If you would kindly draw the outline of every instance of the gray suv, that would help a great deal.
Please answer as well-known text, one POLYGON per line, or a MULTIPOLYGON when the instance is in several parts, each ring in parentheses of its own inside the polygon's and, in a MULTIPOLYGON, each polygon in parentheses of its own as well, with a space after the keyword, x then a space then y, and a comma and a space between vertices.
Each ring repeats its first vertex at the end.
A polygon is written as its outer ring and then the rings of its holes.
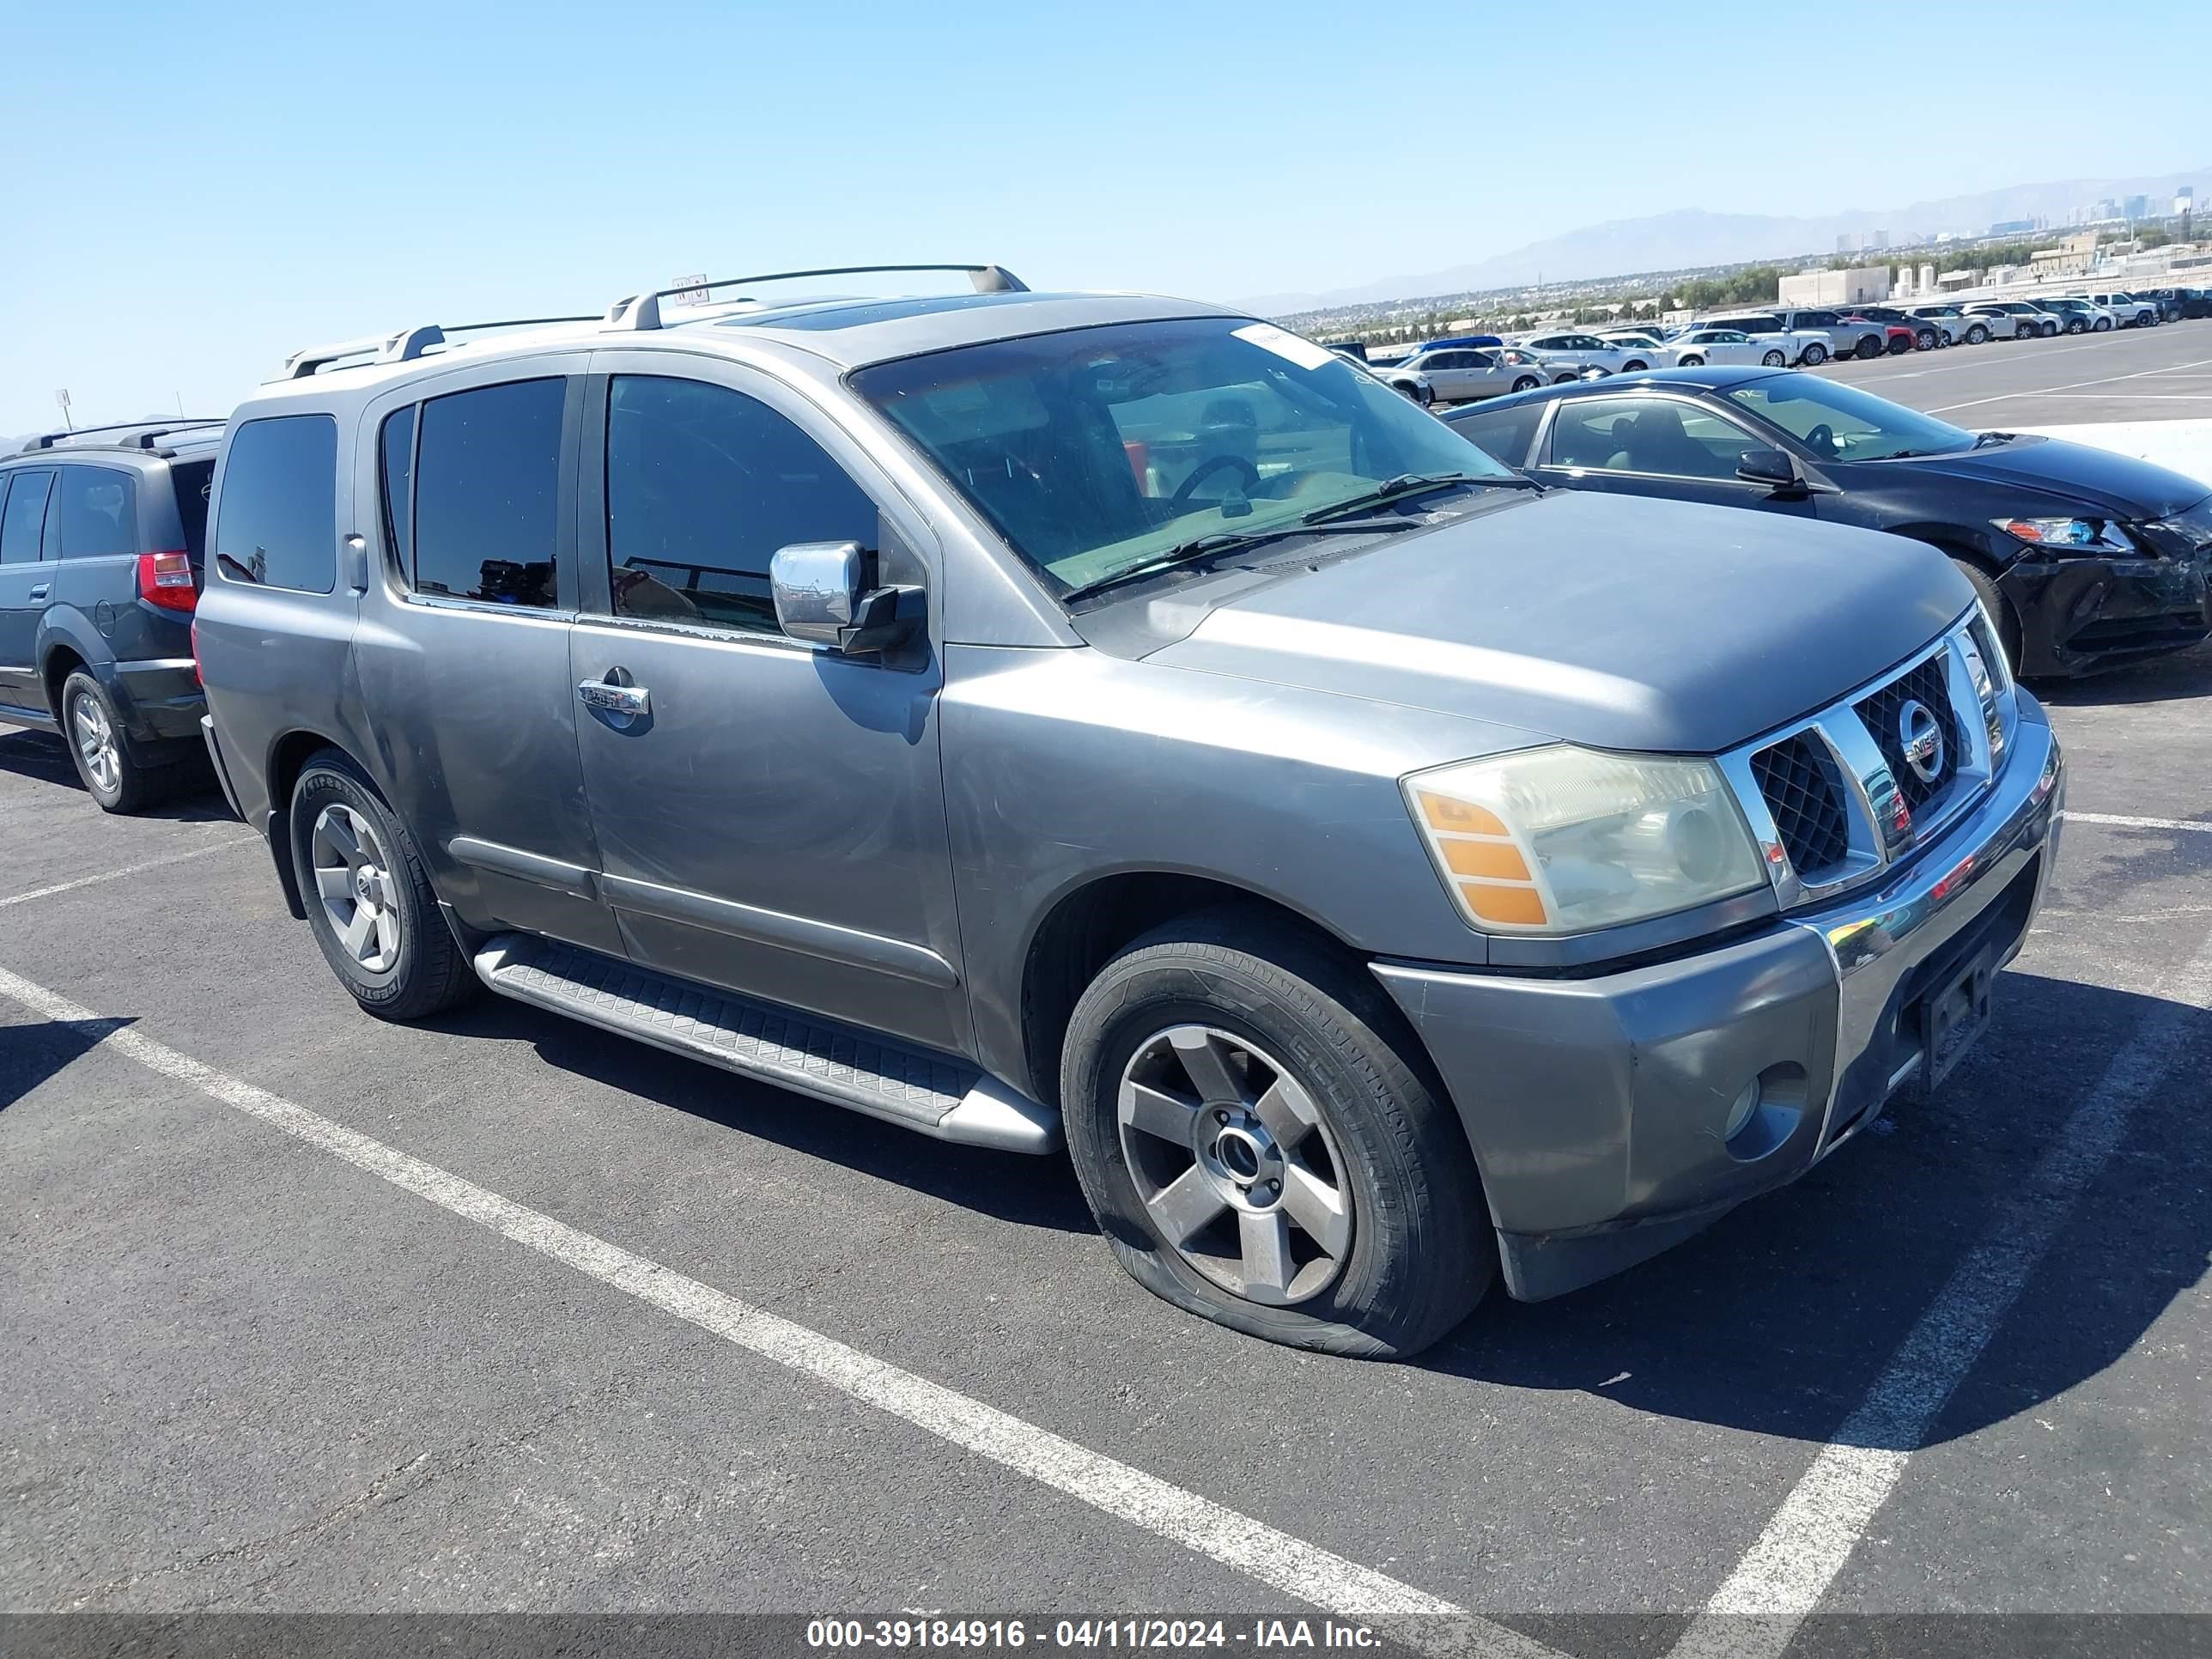
POLYGON ((1988 1020, 1995 975, 2021 945, 2051 866, 2063 773, 2043 710, 2014 684, 1972 591, 1942 556, 1899 538, 1668 503, 1541 489, 1332 353, 1248 315, 1153 296, 1030 294, 997 267, 965 267, 973 295, 672 307, 645 293, 589 321, 447 339, 433 326, 304 354, 236 412, 219 466, 200 636, 210 745, 235 806, 268 839, 286 899, 360 1005, 392 1020, 432 1016, 479 985, 562 1014, 934 1137, 1019 1152, 1067 1151, 1111 1248, 1138 1280, 1177 1305, 1267 1338, 1352 1354, 1409 1354, 1454 1328, 1500 1273, 1516 1297, 1550 1297, 1644 1259, 1826 1158, 1901 1092, 1937 1084, 1988 1020))
POLYGON ((61 734, 87 790, 105 811, 127 813, 153 802, 183 778, 197 778, 204 787, 199 724, 204 705, 191 654, 191 625, 200 583, 203 538, 221 421, 176 421, 44 434, 0 462, 0 723, 61 734))

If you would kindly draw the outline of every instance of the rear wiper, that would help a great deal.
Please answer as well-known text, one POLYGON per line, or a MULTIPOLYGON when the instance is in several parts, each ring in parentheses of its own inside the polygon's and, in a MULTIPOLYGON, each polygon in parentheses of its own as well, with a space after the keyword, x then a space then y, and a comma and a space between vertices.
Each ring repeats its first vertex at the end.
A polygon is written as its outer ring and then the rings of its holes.
POLYGON ((1214 532, 1172 546, 1152 560, 1072 588, 1061 595, 1063 604, 1136 581, 1170 568, 1297 536, 1358 533, 1386 533, 1418 527, 1412 520, 1396 518, 1319 524, 1297 522, 1263 531, 1214 532))
POLYGON ((1462 485, 1541 490, 1543 487, 1534 480, 1516 474, 1495 477, 1449 473, 1399 475, 1379 484, 1373 489, 1306 514, 1303 521, 1309 525, 1328 522, 1340 515, 1462 485))

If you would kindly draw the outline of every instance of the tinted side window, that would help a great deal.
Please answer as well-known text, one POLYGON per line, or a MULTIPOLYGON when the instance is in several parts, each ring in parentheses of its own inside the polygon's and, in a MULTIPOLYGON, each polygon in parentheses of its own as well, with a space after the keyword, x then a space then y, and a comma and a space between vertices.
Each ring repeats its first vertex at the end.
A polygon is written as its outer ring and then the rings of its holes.
POLYGON ((412 477, 416 410, 412 405, 389 415, 383 422, 380 447, 382 493, 386 541, 401 573, 411 573, 413 567, 412 514, 412 477))
POLYGON ((328 416, 311 415, 264 418, 242 424, 231 436, 224 464, 224 481, 214 539, 218 573, 226 558, 267 586, 319 593, 331 592, 335 582, 337 427, 328 416))
POLYGON ((13 473, 3 511, 0 511, 0 564, 32 563, 40 560, 41 535, 52 477, 52 472, 23 471, 13 473))
POLYGON ((135 480, 131 475, 103 468, 67 466, 60 469, 58 502, 62 557, 73 559, 137 553, 137 550, 135 480))
POLYGON ((1551 464, 1597 471, 1733 480, 1739 454, 1753 441, 1730 422, 1673 399, 1624 398, 1573 399, 1563 406, 1551 434, 1551 464))
POLYGON ((557 602, 556 562, 560 451, 566 380, 558 377, 493 386, 434 398, 422 405, 420 440, 415 469, 414 586, 418 592, 538 607, 553 607, 557 602))
POLYGON ((797 542, 849 541, 876 546, 878 518, 874 504, 815 441, 775 410, 734 391, 699 382, 658 377, 616 376, 611 386, 607 424, 606 494, 611 589, 616 613, 774 632, 777 628, 767 578, 776 549, 797 542))
POLYGON ((173 462, 170 470, 172 485, 189 560, 196 568, 202 565, 214 461, 210 459, 173 462))
POLYGON ((1543 404, 1528 404, 1485 410, 1448 422, 1495 459, 1509 466, 1520 467, 1528 463, 1530 441, 1541 415, 1543 404))

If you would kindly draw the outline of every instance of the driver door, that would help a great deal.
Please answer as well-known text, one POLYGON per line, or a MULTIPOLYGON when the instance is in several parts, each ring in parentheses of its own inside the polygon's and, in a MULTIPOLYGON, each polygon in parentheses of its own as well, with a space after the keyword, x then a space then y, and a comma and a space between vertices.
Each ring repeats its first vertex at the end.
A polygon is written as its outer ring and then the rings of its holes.
POLYGON ((846 658, 792 641, 777 628, 768 576, 773 552, 789 543, 855 541, 878 553, 886 581, 923 586, 939 605, 934 538, 860 449, 790 388, 737 364, 609 349, 595 354, 586 391, 579 535, 586 585, 571 642, 577 737, 605 894, 629 957, 641 965, 960 1052, 970 1046, 938 750, 941 660, 927 642, 896 660, 846 658), (583 701, 582 686, 598 682, 644 692, 643 714, 616 714, 583 701))

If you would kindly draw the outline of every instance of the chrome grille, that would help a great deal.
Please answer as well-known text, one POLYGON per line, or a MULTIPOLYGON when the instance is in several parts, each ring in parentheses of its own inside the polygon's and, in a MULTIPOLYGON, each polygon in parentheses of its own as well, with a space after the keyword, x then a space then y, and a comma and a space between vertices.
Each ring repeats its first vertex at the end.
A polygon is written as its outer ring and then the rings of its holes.
POLYGON ((1875 878, 1947 828, 1984 793, 2001 764, 2018 717, 2008 678, 1988 674, 1989 647, 1975 636, 1984 627, 1978 607, 1904 665, 1823 709, 1721 757, 1719 763, 1757 841, 1782 908, 1826 901, 1875 878), (1923 779, 1913 765, 1902 718, 1916 702, 1929 715, 1913 721, 1921 738, 1940 737, 1940 758, 1923 743, 1917 753, 1931 775, 1923 779))
POLYGON ((1753 754, 1751 767, 1793 866, 1800 872, 1818 872, 1839 864, 1850 850, 1844 779, 1825 744, 1810 733, 1800 733, 1753 754))
POLYGON ((1908 806, 1916 812, 1947 787, 1956 774, 1961 752, 1960 726, 1954 714, 1948 688, 1948 654, 1937 654, 1916 666, 1856 703, 1856 710, 1880 748, 1892 775, 1908 806), (1933 778, 1923 779, 1908 761, 1901 721, 1905 709, 1916 702, 1932 713, 1942 739, 1939 769, 1933 778))

